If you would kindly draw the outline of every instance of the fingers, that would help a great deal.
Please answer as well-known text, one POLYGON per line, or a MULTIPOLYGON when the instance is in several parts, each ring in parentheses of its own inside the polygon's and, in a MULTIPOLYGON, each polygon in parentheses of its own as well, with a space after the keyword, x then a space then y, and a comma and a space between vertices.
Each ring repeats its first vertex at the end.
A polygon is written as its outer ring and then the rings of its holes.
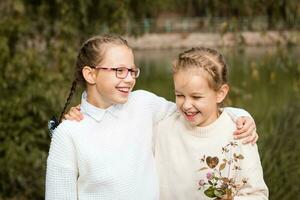
POLYGON ((67 120, 67 119, 70 120, 75 120, 73 119, 72 118, 68 113, 66 115, 65 113, 62 119, 62 121, 67 120))
POLYGON ((256 129, 255 125, 252 123, 253 124, 246 123, 242 126, 243 127, 234 131, 234 135, 239 136, 242 134, 246 133, 244 132, 249 132, 248 130, 252 131, 256 129))
POLYGON ((244 139, 242 143, 245 144, 251 143, 254 144, 258 139, 258 135, 256 132, 256 127, 255 123, 253 119, 249 117, 241 117, 239 118, 238 118, 236 123, 237 125, 237 129, 234 133, 234 139, 244 139))
POLYGON ((251 143, 253 144, 257 143, 259 137, 257 132, 255 131, 256 134, 255 137, 254 141, 251 143))
POLYGON ((76 109, 80 111, 80 108, 81 104, 77 104, 79 105, 75 106, 76 109))
POLYGON ((241 129, 245 123, 246 122, 246 118, 244 117, 239 117, 236 121, 236 123, 237 129, 241 129))
POLYGON ((243 132, 238 132, 239 130, 234 132, 234 139, 238 139, 238 140, 240 139, 247 138, 247 139, 252 136, 253 136, 253 132, 257 133, 254 131, 256 131, 256 127, 253 125, 250 126, 250 127, 244 130, 244 126, 242 129, 243 129, 243 132))
POLYGON ((242 143, 244 144, 248 144, 251 143, 252 145, 255 144, 258 138, 258 133, 257 135, 256 131, 253 131, 251 135, 248 137, 244 139, 242 143))
POLYGON ((249 117, 239 117, 236 122, 237 128, 237 129, 234 133, 234 135, 238 135, 248 131, 249 129, 253 130, 253 126, 255 130, 256 126, 255 123, 253 119, 249 117))
POLYGON ((64 119, 67 119, 72 121, 76 120, 74 121, 81 121, 83 118, 83 116, 80 111, 80 107, 76 106, 77 107, 71 107, 71 108, 68 113, 64 115, 64 119))
POLYGON ((81 118, 76 115, 72 114, 65 114, 64 117, 65 119, 73 121, 75 120, 76 121, 81 121, 81 118))

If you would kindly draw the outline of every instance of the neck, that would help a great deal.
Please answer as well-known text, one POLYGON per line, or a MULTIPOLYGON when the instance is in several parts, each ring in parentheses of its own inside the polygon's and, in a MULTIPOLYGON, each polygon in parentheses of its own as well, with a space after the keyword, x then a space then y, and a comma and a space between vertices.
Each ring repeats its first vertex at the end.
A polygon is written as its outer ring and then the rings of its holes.
POLYGON ((95 89, 87 88, 87 102, 97 107, 102 109, 106 109, 112 105, 113 104, 107 101, 97 93, 98 92, 93 90, 95 89))
POLYGON ((207 120, 197 126, 200 127, 204 127, 209 125, 216 121, 219 117, 220 115, 220 110, 218 109, 213 113, 211 114, 207 120))

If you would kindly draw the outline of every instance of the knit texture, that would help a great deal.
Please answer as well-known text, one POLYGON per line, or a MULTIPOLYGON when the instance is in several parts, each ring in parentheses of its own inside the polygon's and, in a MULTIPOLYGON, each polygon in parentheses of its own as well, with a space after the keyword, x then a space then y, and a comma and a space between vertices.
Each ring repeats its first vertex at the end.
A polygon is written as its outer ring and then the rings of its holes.
POLYGON ((181 115, 177 112, 166 119, 162 120, 158 125, 155 132, 155 159, 160 181, 160 200, 207 200, 212 199, 205 196, 203 190, 198 190, 200 179, 206 180, 207 173, 213 170, 209 168, 204 170, 200 170, 205 162, 204 156, 213 158, 217 157, 220 163, 225 159, 229 160, 228 155, 223 153, 221 148, 234 141, 237 145, 230 154, 236 153, 238 155, 242 154, 244 157, 239 164, 241 170, 233 170, 227 166, 222 172, 227 175, 230 170, 230 178, 234 178, 237 182, 241 182, 245 177, 248 181, 245 186, 240 190, 239 195, 234 198, 236 200, 263 200, 268 199, 268 190, 263 178, 263 173, 257 147, 250 144, 242 145, 240 141, 233 140, 233 132, 237 127, 231 118, 236 118, 236 114, 230 116, 227 111, 235 111, 226 109, 215 122, 205 127, 191 127, 181 115))
POLYGON ((157 174, 155 168, 152 149, 153 125, 175 111, 175 104, 153 94, 142 90, 131 92, 128 101, 124 104, 114 105, 104 110, 96 107, 90 104, 86 101, 86 93, 83 93, 81 104, 81 109, 85 119, 79 122, 65 120, 55 129, 52 140, 47 161, 46 186, 46 199, 49 200, 95 199, 104 200, 153 200, 158 199, 158 185, 157 174))

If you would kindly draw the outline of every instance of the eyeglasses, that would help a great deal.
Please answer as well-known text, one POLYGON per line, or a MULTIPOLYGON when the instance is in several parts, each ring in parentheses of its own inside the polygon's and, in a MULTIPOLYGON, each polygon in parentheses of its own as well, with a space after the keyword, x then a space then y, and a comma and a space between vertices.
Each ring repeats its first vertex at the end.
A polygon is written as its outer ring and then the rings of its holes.
POLYGON ((117 78, 121 79, 125 79, 128 75, 129 71, 133 79, 135 79, 139 77, 140 71, 140 69, 139 68, 135 68, 119 67, 114 68, 110 67, 106 67, 97 66, 93 67, 92 68, 98 69, 102 69, 111 71, 115 71, 116 72, 115 74, 117 78))

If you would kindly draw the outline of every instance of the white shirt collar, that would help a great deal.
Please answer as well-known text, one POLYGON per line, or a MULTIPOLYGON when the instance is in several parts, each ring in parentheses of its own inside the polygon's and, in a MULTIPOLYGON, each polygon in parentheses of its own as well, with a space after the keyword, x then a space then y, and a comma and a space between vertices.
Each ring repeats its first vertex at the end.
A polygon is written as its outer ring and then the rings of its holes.
POLYGON ((85 90, 82 94, 81 103, 81 108, 82 112, 88 115, 92 118, 98 122, 99 122, 102 120, 106 113, 109 113, 116 118, 118 117, 119 113, 121 110, 122 105, 116 104, 115 104, 111 106, 106 109, 102 109, 91 104, 87 101, 87 94, 85 90))

